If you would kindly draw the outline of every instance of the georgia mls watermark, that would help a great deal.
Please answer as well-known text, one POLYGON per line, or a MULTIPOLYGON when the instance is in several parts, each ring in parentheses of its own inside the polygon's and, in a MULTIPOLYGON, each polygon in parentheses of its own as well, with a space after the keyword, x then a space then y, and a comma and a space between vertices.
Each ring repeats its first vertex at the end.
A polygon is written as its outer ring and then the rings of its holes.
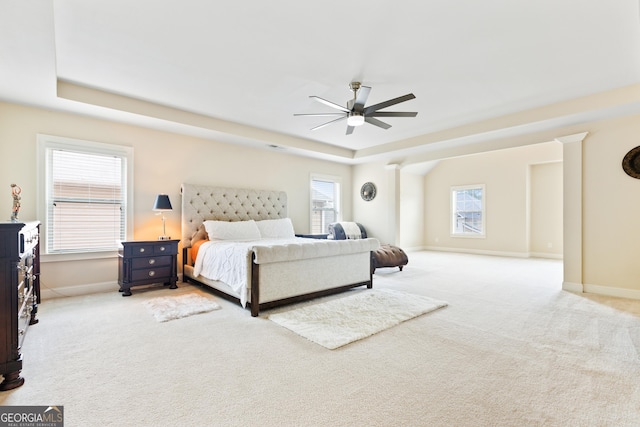
POLYGON ((64 427, 64 421, 63 406, 0 406, 0 427, 64 427))

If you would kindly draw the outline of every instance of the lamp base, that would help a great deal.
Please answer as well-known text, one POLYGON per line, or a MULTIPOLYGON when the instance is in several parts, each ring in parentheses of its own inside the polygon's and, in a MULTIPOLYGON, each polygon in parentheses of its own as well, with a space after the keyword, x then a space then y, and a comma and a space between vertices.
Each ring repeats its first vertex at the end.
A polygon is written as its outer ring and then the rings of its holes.
POLYGON ((160 236, 159 235, 158 240, 171 240, 171 237, 169 236, 160 236))

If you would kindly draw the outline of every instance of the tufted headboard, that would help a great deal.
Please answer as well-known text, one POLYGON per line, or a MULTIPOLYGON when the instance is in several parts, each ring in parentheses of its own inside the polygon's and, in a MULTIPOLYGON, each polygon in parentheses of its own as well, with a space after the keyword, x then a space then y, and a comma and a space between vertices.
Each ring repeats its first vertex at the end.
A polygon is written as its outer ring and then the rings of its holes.
POLYGON ((197 231, 199 226, 206 220, 233 221, 275 219, 287 217, 287 192, 264 190, 229 188, 189 184, 183 183, 181 187, 182 201, 182 243, 185 248, 191 246, 191 238, 197 231))

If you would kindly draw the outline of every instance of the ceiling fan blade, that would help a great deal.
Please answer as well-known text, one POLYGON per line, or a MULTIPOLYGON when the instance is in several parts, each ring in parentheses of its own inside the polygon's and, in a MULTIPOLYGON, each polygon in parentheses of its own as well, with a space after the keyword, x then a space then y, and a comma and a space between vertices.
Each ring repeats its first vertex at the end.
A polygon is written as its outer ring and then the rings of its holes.
POLYGON ((346 133, 346 135, 348 135, 352 134, 355 128, 354 126, 347 126, 346 133))
POLYGON ((368 114, 369 117, 416 117, 418 113, 416 112, 385 112, 375 111, 373 112, 368 114))
POLYGON ((344 116, 337 119, 335 119, 320 125, 315 127, 311 128, 312 131, 320 129, 326 126, 339 121, 344 120, 347 118, 347 115, 344 115, 344 116))
POLYGON ((381 103, 366 107, 364 110, 364 115, 369 114, 380 109, 386 108, 390 106, 416 98, 414 94, 408 94, 403 96, 392 99, 381 103))
POLYGON ((366 86, 362 86, 358 89, 357 93, 354 106, 353 105, 354 110, 358 112, 362 112, 365 104, 369 95, 371 88, 366 86))
POLYGON ((295 113, 294 116, 308 116, 312 117, 315 116, 319 117, 332 116, 341 116, 345 114, 346 113, 340 112, 337 112, 333 113, 295 113))
POLYGON ((392 126, 388 124, 377 119, 373 118, 369 116, 365 116, 365 120, 366 122, 384 129, 387 129, 391 127, 392 126))
POLYGON ((344 107, 339 105, 332 102, 316 96, 310 96, 310 98, 315 99, 315 100, 328 106, 339 110, 345 112, 349 112, 350 110, 344 107))

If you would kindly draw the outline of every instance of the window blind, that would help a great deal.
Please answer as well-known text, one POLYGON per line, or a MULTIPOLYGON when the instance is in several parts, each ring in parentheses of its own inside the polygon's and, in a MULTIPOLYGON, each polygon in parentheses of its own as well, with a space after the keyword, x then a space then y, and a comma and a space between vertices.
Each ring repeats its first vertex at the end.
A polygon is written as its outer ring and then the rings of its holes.
POLYGON ((339 183, 328 180, 312 179, 311 183, 312 199, 312 210, 311 233, 327 233, 329 224, 338 221, 339 183))
POLYGON ((484 193, 484 185, 478 185, 476 186, 452 187, 452 235, 457 236, 484 236, 485 232, 484 193))
POLYGON ((126 157, 109 154, 101 154, 63 149, 50 148, 47 154, 47 193, 46 197, 47 215, 47 253, 89 252, 115 250, 118 246, 118 240, 125 240, 126 196, 126 157))

